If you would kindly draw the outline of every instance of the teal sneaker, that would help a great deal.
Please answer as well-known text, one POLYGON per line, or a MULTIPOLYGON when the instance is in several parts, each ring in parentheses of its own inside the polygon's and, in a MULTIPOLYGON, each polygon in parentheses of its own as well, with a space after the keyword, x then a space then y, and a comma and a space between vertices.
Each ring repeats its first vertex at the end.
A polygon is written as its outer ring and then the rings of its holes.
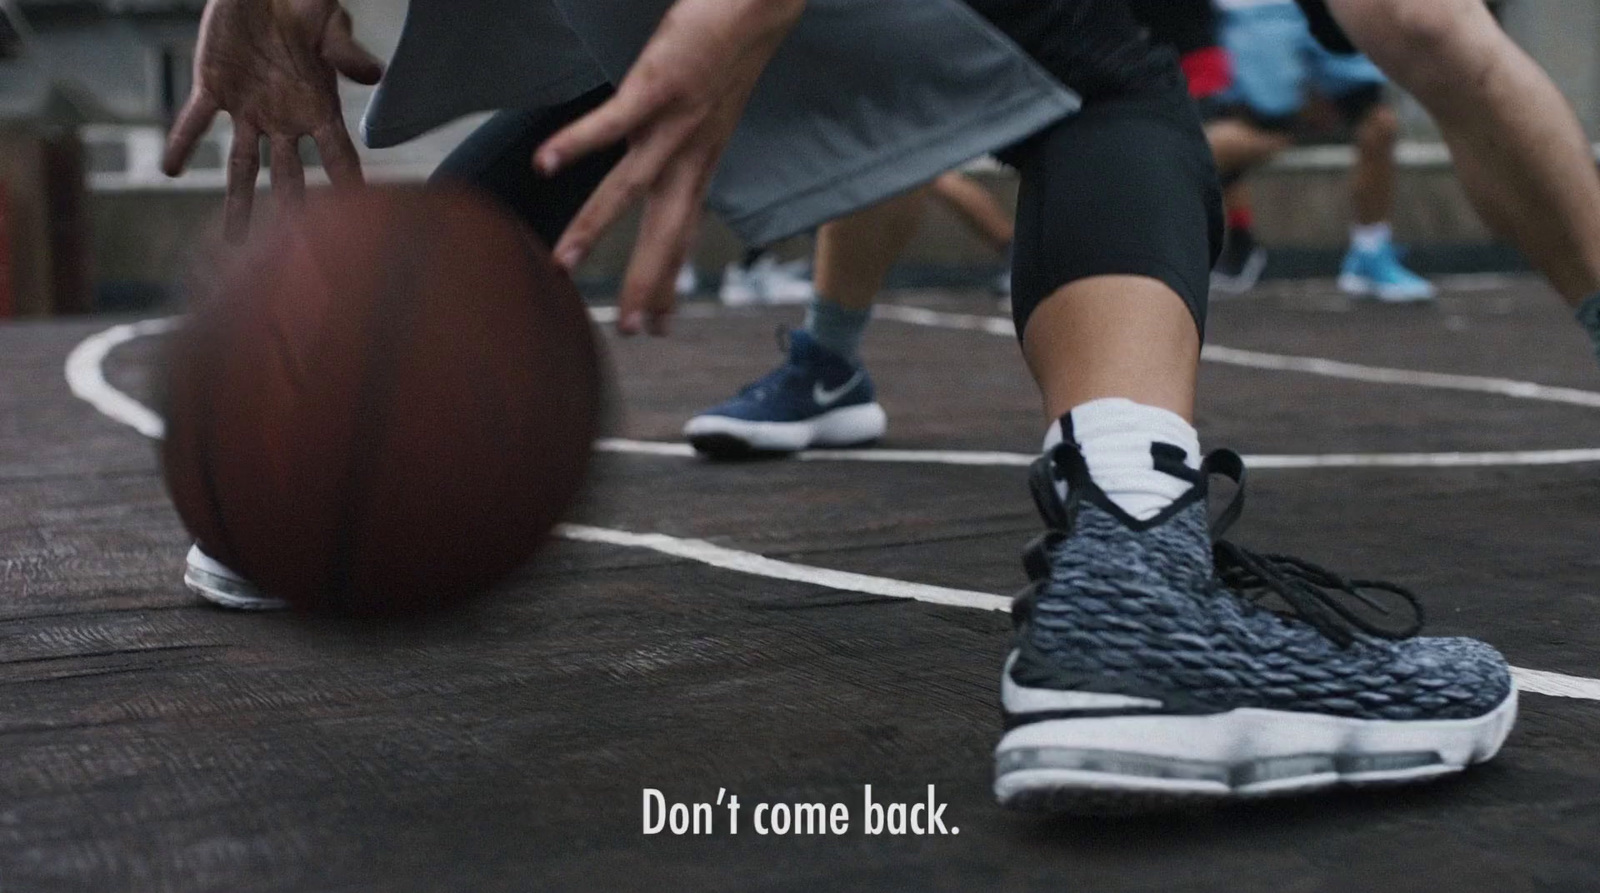
POLYGON ((1352 247, 1344 258, 1337 286, 1347 294, 1370 298, 1389 303, 1406 303, 1428 301, 1435 297, 1436 289, 1430 282, 1405 267, 1400 261, 1391 242, 1377 249, 1363 252, 1352 247))

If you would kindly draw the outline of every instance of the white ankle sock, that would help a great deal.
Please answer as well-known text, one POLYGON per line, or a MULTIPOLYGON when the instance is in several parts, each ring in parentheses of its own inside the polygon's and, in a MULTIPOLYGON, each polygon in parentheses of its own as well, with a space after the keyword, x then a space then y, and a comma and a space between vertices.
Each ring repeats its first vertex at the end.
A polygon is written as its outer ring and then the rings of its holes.
MULTIPOLYGON (((1186 466, 1197 470, 1201 459, 1197 432, 1183 418, 1169 411, 1119 398, 1106 398, 1085 403, 1069 411, 1072 433, 1085 458, 1091 478, 1118 507, 1141 521, 1153 517, 1193 487, 1192 483, 1155 469, 1150 448, 1154 443, 1166 443, 1184 450, 1186 466)), ((1061 421, 1049 426, 1043 448, 1047 452, 1064 440, 1061 421)), ((1065 499, 1065 482, 1058 483, 1058 495, 1065 499)))
POLYGON ((1385 222, 1364 225, 1358 224, 1352 226, 1350 230, 1351 245, 1357 251, 1363 253, 1370 253, 1380 249, 1392 240, 1392 232, 1390 224, 1385 222))

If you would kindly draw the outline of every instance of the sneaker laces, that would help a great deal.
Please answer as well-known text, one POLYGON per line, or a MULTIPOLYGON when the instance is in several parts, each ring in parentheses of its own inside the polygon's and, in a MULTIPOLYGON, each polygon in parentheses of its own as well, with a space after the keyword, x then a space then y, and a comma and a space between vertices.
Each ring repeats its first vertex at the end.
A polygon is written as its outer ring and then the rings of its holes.
MULTIPOLYGON (((1234 481, 1235 491, 1222 511, 1210 524, 1214 576, 1224 589, 1244 601, 1250 609, 1272 610, 1286 619, 1302 621, 1342 648, 1355 643, 1358 633, 1399 641, 1418 634, 1425 617, 1419 598, 1407 588, 1385 581, 1347 578, 1301 558, 1275 553, 1259 553, 1221 538, 1242 514, 1246 474, 1242 457, 1225 448, 1207 454, 1198 473, 1190 472, 1198 487, 1204 486, 1216 474, 1234 481), (1386 592, 1398 598, 1412 619, 1398 630, 1385 627, 1353 610, 1348 603, 1353 600, 1378 615, 1391 616, 1390 609, 1370 595, 1374 592, 1386 592), (1284 607, 1282 611, 1266 607, 1263 603, 1275 595, 1284 607)), ((1065 444, 1035 462, 1030 474, 1030 489, 1048 528, 1024 550, 1024 565, 1032 584, 1015 600, 1016 623, 1025 623, 1050 572, 1050 552, 1070 535, 1082 496, 1094 486, 1081 452, 1065 444), (1068 485, 1065 501, 1057 495, 1055 482, 1064 479, 1068 485)))
POLYGON ((746 385, 738 391, 738 396, 743 397, 761 394, 782 384, 793 372, 794 364, 788 361, 791 343, 791 330, 780 324, 775 330, 774 336, 778 349, 786 358, 784 362, 757 380, 746 385))
POLYGON ((1424 623, 1424 610, 1419 598, 1409 589, 1388 581, 1348 578, 1302 558, 1276 553, 1258 553, 1221 537, 1242 513, 1245 488, 1245 469, 1241 456, 1226 448, 1207 454, 1199 473, 1206 478, 1216 474, 1234 481, 1236 490, 1223 510, 1211 524, 1214 573, 1223 586, 1258 608, 1270 596, 1276 596, 1290 612, 1336 644, 1346 648, 1356 640, 1356 632, 1397 641, 1417 635, 1424 623), (1391 610, 1370 594, 1383 591, 1397 597, 1411 618, 1399 629, 1388 628, 1351 609, 1351 600, 1379 615, 1390 616, 1391 610))

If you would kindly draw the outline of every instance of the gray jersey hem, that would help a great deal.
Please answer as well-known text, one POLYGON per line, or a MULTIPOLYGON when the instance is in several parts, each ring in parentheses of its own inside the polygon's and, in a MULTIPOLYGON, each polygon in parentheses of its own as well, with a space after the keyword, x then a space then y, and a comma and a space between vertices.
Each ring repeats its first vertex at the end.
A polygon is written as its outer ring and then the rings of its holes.
POLYGON ((763 206, 747 210, 722 206, 714 189, 708 203, 740 238, 751 244, 765 244, 812 229, 817 226, 926 183, 969 160, 1014 144, 1076 112, 1082 105, 1077 94, 1064 90, 1047 94, 1030 93, 1011 103, 968 116, 926 133, 913 143, 900 142, 854 166, 850 171, 787 192, 763 206))

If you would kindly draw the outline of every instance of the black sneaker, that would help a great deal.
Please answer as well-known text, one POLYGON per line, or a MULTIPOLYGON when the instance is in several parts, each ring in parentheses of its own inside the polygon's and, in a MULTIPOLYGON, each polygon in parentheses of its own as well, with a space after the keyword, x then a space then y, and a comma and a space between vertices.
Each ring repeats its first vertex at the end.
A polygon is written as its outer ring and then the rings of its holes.
POLYGON ((1207 522, 1207 480, 1216 473, 1233 479, 1239 487, 1215 526, 1218 535, 1240 514, 1243 492, 1243 462, 1230 450, 1211 453, 1198 474, 1183 464, 1183 451, 1160 443, 1152 451, 1157 468, 1194 483, 1189 493, 1146 522, 1129 517, 1093 483, 1077 447, 1067 442, 1033 464, 1031 486, 1049 530, 1030 546, 1024 562, 1033 583, 1017 600, 1015 645, 1002 674, 1002 701, 1006 731, 995 752, 995 793, 1002 805, 1021 809, 1084 812, 1123 811, 1312 791, 1335 786, 1419 781, 1453 773, 1495 756, 1514 722, 1517 698, 1506 661, 1492 647, 1468 638, 1416 638, 1422 611, 1414 596, 1396 585, 1343 578, 1298 559, 1252 552, 1213 537, 1207 522), (1375 616, 1389 613, 1377 596, 1406 609, 1407 623, 1397 630, 1378 625, 1375 616), (1056 481, 1069 484, 1066 503, 1056 496, 1056 481))
POLYGON ((1229 228, 1226 233, 1222 250, 1210 278, 1211 289, 1216 292, 1237 295, 1250 291, 1257 285, 1267 264, 1267 251, 1256 243, 1251 230, 1244 228, 1229 228))

